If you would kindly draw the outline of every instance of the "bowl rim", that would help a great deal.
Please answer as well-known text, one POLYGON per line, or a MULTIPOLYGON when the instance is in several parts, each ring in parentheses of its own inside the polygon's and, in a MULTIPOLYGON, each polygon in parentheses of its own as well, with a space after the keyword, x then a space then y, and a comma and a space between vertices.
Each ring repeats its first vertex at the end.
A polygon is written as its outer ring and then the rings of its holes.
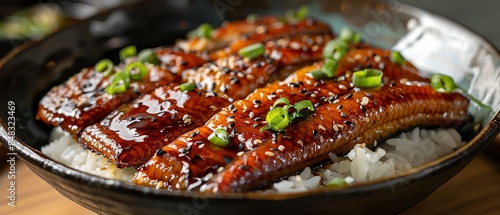
MULTIPOLYGON (((255 192, 210 194, 188 191, 176 191, 160 190, 149 187, 136 185, 128 182, 110 179, 77 170, 54 160, 25 143, 16 136, 12 139, 8 136, 6 123, 0 118, 0 139, 6 148, 13 147, 14 153, 25 161, 42 168, 61 177, 90 186, 98 185, 102 190, 112 190, 134 195, 150 195, 169 198, 194 198, 227 199, 280 200, 284 200, 316 195, 343 195, 373 191, 390 187, 405 186, 400 183, 408 180, 428 177, 433 173, 450 167, 463 159, 460 155, 468 157, 473 156, 500 133, 500 111, 496 111, 492 118, 481 130, 477 135, 463 146, 456 150, 431 162, 391 176, 362 182, 355 183, 346 188, 317 189, 290 193, 281 193, 275 192, 271 193, 255 192)), ((0 60, 0 70, 11 60, 19 54, 26 51, 63 31, 70 30, 74 27, 102 16, 105 16, 116 10, 126 9, 142 2, 138 1, 102 11, 86 19, 78 21, 71 25, 62 28, 37 41, 26 42, 15 48, 0 60)), ((473 35, 477 38, 479 43, 499 57, 499 51, 486 40, 474 31, 448 18, 411 5, 398 2, 398 6, 403 8, 405 13, 409 13, 417 17, 426 16, 445 22, 473 35)), ((391 2, 379 2, 387 5, 391 2)))

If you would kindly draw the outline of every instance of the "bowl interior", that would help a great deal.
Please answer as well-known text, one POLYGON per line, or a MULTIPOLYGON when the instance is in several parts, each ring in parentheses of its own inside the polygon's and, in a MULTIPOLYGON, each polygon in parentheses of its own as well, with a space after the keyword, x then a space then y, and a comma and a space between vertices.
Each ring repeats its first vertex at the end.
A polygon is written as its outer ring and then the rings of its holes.
POLYGON ((283 206, 285 211, 296 213, 313 209, 299 209, 305 204, 322 204, 317 211, 345 211, 368 212, 348 201, 361 202, 365 205, 374 206, 392 200, 401 203, 381 211, 392 213, 409 207, 421 200, 463 168, 500 130, 500 59, 497 51, 482 39, 464 28, 445 19, 400 3, 376 3, 364 1, 351 2, 345 1, 289 1, 286 5, 277 1, 199 1, 147 1, 126 5, 113 10, 109 10, 55 33, 43 40, 19 47, 0 61, 0 104, 14 104, 0 106, 0 136, 4 145, 16 152, 38 174, 66 196, 84 206, 100 213, 130 213, 134 211, 146 213, 163 212, 179 213, 179 204, 195 205, 194 200, 207 199, 211 201, 203 210, 215 212, 225 207, 228 212, 247 208, 249 212, 257 210, 252 205, 283 206), (427 74, 437 71, 450 75, 472 95, 492 108, 493 112, 472 104, 470 109, 475 121, 476 129, 482 128, 478 135, 462 134, 471 138, 468 144, 458 151, 437 161, 393 178, 360 184, 349 189, 326 191, 315 191, 296 194, 276 195, 248 194, 233 194, 205 197, 195 193, 160 191, 85 174, 51 160, 39 151, 42 146, 48 143, 48 135, 51 129, 35 119, 38 102, 51 87, 61 83, 84 67, 90 66, 100 58, 116 56, 117 49, 132 44, 140 48, 174 44, 176 38, 184 37, 186 32, 205 22, 218 26, 225 20, 243 18, 249 13, 281 14, 290 9, 295 9, 306 3, 313 17, 330 24, 337 34, 342 27, 349 27, 361 33, 363 40, 376 46, 400 50, 404 56, 427 74), (9 125, 15 123, 15 138, 10 142, 9 125), (141 200, 142 206, 126 209, 132 202, 141 200), (9 113, 8 106, 14 106, 15 111, 9 113), (336 201, 340 204, 330 205, 330 201, 336 201), (115 194, 123 195, 111 200, 115 194), (80 194, 75 190, 83 190, 80 194))

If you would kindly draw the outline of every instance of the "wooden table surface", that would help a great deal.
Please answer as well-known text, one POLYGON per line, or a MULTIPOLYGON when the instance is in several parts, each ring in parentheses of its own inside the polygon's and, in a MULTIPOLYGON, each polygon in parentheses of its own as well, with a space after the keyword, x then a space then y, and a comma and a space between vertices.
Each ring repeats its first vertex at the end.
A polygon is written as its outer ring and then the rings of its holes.
MULTIPOLYGON (((487 149, 476 158, 463 170, 457 175, 441 187, 425 200, 412 208, 402 213, 403 215, 440 214, 487 214, 496 215, 500 214, 500 158, 487 153, 487 149)), ((28 169, 26 165, 21 162, 17 162, 16 173, 16 196, 17 200, 15 209, 7 205, 6 190, 8 185, 7 170, 7 166, 3 164, 0 168, 0 184, 1 196, 0 214, 27 215, 42 215, 47 214, 54 215, 65 214, 79 215, 96 214, 65 198, 49 185, 28 169)), ((497 139, 500 140, 500 135, 497 139)))

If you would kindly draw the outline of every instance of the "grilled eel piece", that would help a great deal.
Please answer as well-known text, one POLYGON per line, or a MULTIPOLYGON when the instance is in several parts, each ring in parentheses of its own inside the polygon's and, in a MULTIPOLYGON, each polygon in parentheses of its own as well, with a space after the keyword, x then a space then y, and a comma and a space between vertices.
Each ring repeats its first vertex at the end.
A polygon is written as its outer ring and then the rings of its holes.
POLYGON ((273 83, 265 87, 258 89, 243 100, 239 100, 215 115, 205 125, 180 136, 178 139, 159 150, 154 157, 142 166, 134 178, 134 183, 141 185, 156 187, 160 189, 192 189, 195 185, 205 181, 219 169, 227 165, 241 153, 255 148, 264 140, 270 138, 274 140, 277 136, 269 132, 259 132, 260 128, 265 125, 265 117, 270 107, 278 98, 285 97, 289 99, 291 103, 307 99, 316 105, 330 101, 335 101, 342 95, 350 93, 352 89, 349 79, 351 71, 357 67, 361 69, 367 67, 378 68, 384 71, 384 76, 389 80, 395 80, 428 81, 428 79, 420 77, 414 73, 416 69, 408 62, 402 66, 394 64, 389 60, 390 52, 376 49, 350 50, 344 59, 340 61, 337 80, 330 79, 324 80, 315 80, 307 73, 312 70, 320 68, 321 64, 304 68, 290 75, 285 81, 273 83), (212 145, 207 138, 214 130, 221 127, 226 129, 230 134, 231 144, 222 149, 212 145))
POLYGON ((327 24, 315 21, 311 19, 306 19, 296 22, 288 22, 284 23, 278 16, 264 16, 254 20, 250 19, 228 22, 224 22, 221 27, 217 28, 212 34, 211 38, 196 37, 188 40, 177 42, 177 46, 187 51, 208 51, 210 54, 210 59, 214 61, 220 58, 236 52, 243 47, 260 42, 265 42, 278 39, 287 36, 292 37, 305 34, 331 34, 331 29, 327 24))
POLYGON ((329 35, 315 36, 304 36, 288 39, 280 39, 280 45, 269 41, 267 48, 267 53, 273 53, 274 60, 262 58, 247 61, 238 56, 233 56, 219 60, 213 63, 209 63, 197 70, 192 70, 192 77, 202 73, 205 80, 217 80, 214 91, 221 96, 217 96, 213 93, 206 93, 198 91, 197 95, 189 95, 180 91, 178 86, 160 87, 151 94, 145 94, 134 101, 123 105, 114 111, 98 123, 91 125, 84 129, 80 136, 79 142, 88 148, 103 155, 114 163, 121 167, 141 165, 152 157, 155 151, 184 133, 202 125, 213 115, 230 103, 223 98, 231 97, 242 98, 277 75, 283 73, 282 68, 322 58, 322 46, 332 37, 329 35), (228 88, 222 92, 219 88, 228 88), (189 111, 190 107, 194 111, 189 111))
POLYGON ((131 81, 128 89, 122 93, 109 95, 105 91, 106 87, 112 83, 113 76, 103 76, 102 73, 96 72, 93 67, 84 69, 79 73, 73 76, 61 85, 53 87, 42 99, 39 104, 38 112, 36 118, 52 126, 59 126, 73 135, 77 136, 83 128, 103 118, 122 104, 130 101, 136 98, 141 94, 148 93, 160 86, 164 86, 173 83, 180 82, 180 77, 175 75, 168 70, 160 67, 148 65, 149 72, 142 80, 136 81, 131 81))
POLYGON ((460 124, 470 120, 467 112, 469 100, 459 93, 438 93, 427 83, 412 83, 394 83, 375 90, 362 90, 341 98, 340 102, 334 102, 319 106, 311 116, 286 128, 286 136, 280 134, 274 142, 270 139, 265 140, 253 150, 247 151, 227 166, 212 179, 200 191, 211 193, 248 191, 262 184, 287 175, 309 166, 328 160, 328 153, 332 152, 338 155, 343 155, 350 151, 355 144, 368 143, 385 138, 394 133, 409 129, 416 126, 451 126, 460 124))
POLYGON ((304 35, 291 38, 283 38, 276 41, 270 41, 265 44, 266 50, 264 56, 253 60, 249 60, 237 54, 232 54, 227 57, 220 58, 212 63, 208 63, 196 69, 186 70, 183 74, 183 81, 196 83, 198 88, 221 95, 227 98, 231 101, 244 98, 254 90, 276 80, 282 80, 292 72, 295 71, 295 67, 314 61, 322 59, 322 53, 323 47, 332 37, 329 35, 304 35))
POLYGON ((99 122, 84 129, 78 141, 88 148, 101 154, 120 167, 133 166, 139 166, 152 157, 156 150, 164 146, 164 143, 173 140, 182 134, 204 124, 210 117, 216 113, 223 107, 229 104, 227 100, 202 91, 197 89, 187 92, 182 92, 178 86, 166 86, 155 89, 151 94, 146 94, 140 97, 131 103, 123 105, 99 122))
POLYGON ((241 36, 240 38, 231 42, 228 47, 214 52, 209 55, 210 59, 214 60, 227 55, 230 53, 234 53, 242 48, 252 44, 260 42, 264 42, 273 40, 287 36, 291 37, 299 35, 310 34, 308 35, 317 34, 331 34, 331 29, 327 24, 309 19, 305 19, 295 23, 287 23, 283 24, 276 16, 272 25, 266 26, 257 26, 255 33, 248 35, 241 36))

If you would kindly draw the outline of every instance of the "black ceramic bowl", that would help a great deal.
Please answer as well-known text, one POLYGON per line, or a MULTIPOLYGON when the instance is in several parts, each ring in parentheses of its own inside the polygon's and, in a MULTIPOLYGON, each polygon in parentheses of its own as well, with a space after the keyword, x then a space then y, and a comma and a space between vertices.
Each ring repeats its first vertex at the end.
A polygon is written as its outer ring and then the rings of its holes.
POLYGON ((306 2, 302 1, 263 1, 259 0, 245 1, 186 1, 165 0, 135 3, 102 13, 32 44, 23 46, 11 53, 0 62, 0 135, 2 143, 9 148, 37 174, 66 197, 89 209, 102 214, 303 214, 332 214, 336 213, 353 214, 385 214, 398 212, 407 209, 422 200, 466 166, 500 131, 500 76, 499 55, 488 43, 468 30, 440 17, 406 5, 381 3, 358 3, 323 1, 306 2), (209 22, 217 26, 225 19, 241 18, 250 13, 283 13, 287 10, 296 8, 308 3, 314 17, 331 24, 337 33, 344 26, 352 27, 362 34, 364 40, 374 45, 389 48, 394 46, 421 69, 431 72, 436 69, 452 75, 474 96, 493 108, 494 112, 488 112, 471 105, 471 112, 480 128, 477 133, 462 133, 471 136, 470 141, 460 149, 435 161, 390 178, 361 183, 345 189, 320 190, 290 194, 237 193, 218 195, 203 195, 199 193, 157 190, 95 176, 72 169, 49 158, 40 152, 40 148, 47 143, 49 128, 36 121, 34 117, 39 99, 53 86, 62 82, 82 68, 93 64, 100 58, 115 52, 118 48, 131 44, 144 47, 170 44, 200 23, 209 22))

